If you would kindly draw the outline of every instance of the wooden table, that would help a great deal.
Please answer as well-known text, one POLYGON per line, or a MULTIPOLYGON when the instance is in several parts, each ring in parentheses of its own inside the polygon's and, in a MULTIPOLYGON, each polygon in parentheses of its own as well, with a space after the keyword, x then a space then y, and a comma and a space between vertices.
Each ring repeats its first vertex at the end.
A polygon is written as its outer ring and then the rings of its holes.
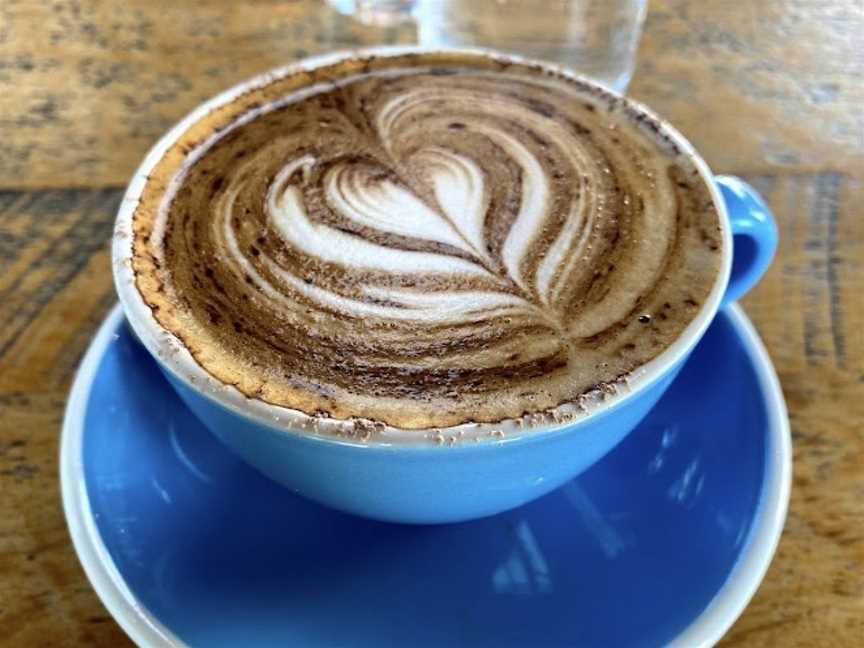
MULTIPOLYGON (((123 186, 147 148, 176 119, 214 92, 264 69, 338 45, 413 40, 413 27, 362 28, 317 2, 197 2, 49 0, 4 0, 0 7, 0 644, 11 646, 121 646, 129 643, 94 595, 72 550, 61 511, 57 479, 58 434, 66 395, 78 361, 98 323, 114 301, 107 242, 123 186)), ((652 0, 631 92, 679 126, 717 171, 743 175, 763 192, 779 219, 781 242, 778 257, 766 278, 744 301, 774 360, 788 401, 795 447, 795 473, 791 509, 779 551, 755 599, 724 641, 725 646, 864 646, 864 3, 860 0, 652 0)))

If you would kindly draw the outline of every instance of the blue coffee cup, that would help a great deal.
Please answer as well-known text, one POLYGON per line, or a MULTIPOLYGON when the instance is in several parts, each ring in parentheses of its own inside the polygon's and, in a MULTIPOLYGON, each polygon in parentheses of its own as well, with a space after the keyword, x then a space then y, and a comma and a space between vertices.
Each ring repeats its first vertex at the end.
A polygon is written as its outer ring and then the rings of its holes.
MULTIPOLYGON (((192 112, 154 147, 134 176, 118 214, 113 251, 116 285, 128 322, 184 402, 212 433, 249 463, 296 493, 330 507, 370 518, 402 523, 439 523, 469 520, 509 510, 547 493, 583 472, 610 451, 641 421, 677 375, 720 307, 743 296, 764 274, 777 247, 777 229, 771 213, 756 191, 738 178, 712 175, 705 163, 679 133, 664 123, 663 128, 680 149, 691 156, 710 190, 721 219, 724 240, 722 274, 692 322, 669 348, 641 368, 627 389, 604 397, 581 416, 568 420, 548 420, 535 426, 479 432, 470 426, 419 431, 376 430, 375 435, 354 426, 344 429, 339 421, 316 421, 307 415, 250 398, 217 381, 197 364, 182 344, 160 325, 138 292, 132 267, 132 216, 150 171, 173 142, 201 117, 256 84, 301 69, 332 62, 350 54, 334 54, 290 66, 232 88, 192 112)), ((385 56, 388 49, 377 49, 374 53, 385 56)), ((649 111, 630 102, 638 110, 649 111)))

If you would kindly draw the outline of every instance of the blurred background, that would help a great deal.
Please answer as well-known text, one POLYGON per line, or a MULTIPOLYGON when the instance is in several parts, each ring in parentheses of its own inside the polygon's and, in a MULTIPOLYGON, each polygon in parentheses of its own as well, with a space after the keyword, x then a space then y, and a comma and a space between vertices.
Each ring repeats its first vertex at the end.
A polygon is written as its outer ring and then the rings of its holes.
MULTIPOLYGON (((454 40, 509 48, 578 63, 574 31, 561 31, 561 3, 552 0, 526 21, 520 0, 415 0, 412 14, 382 19, 359 15, 355 0, 202 0, 194 2, 147 0, 0 0, 0 493, 0 646, 120 646, 129 642, 97 601, 73 555, 60 508, 56 472, 57 437, 67 390, 84 348, 114 299, 107 245, 115 211, 131 173, 157 138, 199 102, 251 75, 319 52, 370 45, 454 40)), ((861 646, 864 628, 864 207, 864 0, 650 0, 643 18, 612 32, 627 34, 607 82, 623 86, 633 70, 627 93, 650 106, 683 131, 716 172, 740 174, 763 193, 777 216, 782 241, 773 268, 743 303, 773 357, 789 404, 795 447, 795 478, 791 511, 777 557, 754 601, 726 638, 726 646, 861 646)))

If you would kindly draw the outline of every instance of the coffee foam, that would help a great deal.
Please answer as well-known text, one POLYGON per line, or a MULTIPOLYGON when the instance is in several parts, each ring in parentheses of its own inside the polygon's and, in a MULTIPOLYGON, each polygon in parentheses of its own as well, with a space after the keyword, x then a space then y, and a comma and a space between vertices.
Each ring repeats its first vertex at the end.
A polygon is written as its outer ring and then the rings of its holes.
POLYGON ((669 346, 696 315, 720 275, 721 224, 704 180, 673 143, 651 133, 657 124, 587 84, 484 58, 439 56, 358 59, 273 81, 216 110, 190 128, 151 171, 134 216, 134 264, 139 291, 158 319, 211 375, 250 397, 322 417, 367 419, 402 428, 429 428, 527 417, 529 425, 549 424, 548 411, 569 403, 577 413, 587 393, 604 399, 638 369, 669 346))

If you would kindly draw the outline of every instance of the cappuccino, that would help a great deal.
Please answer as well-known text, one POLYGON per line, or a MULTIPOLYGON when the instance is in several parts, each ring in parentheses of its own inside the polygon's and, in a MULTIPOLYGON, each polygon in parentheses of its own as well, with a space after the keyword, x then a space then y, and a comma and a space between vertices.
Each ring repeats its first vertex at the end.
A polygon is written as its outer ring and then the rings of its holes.
POLYGON ((531 418, 618 384, 669 347, 695 317, 720 277, 724 243, 721 221, 706 179, 653 116, 592 84, 548 69, 480 54, 440 52, 357 57, 269 78, 210 111, 185 131, 151 170, 132 219, 132 263, 138 290, 160 324, 183 343, 198 364, 219 381, 252 398, 300 411, 314 417, 367 419, 398 428, 418 429, 531 418))

